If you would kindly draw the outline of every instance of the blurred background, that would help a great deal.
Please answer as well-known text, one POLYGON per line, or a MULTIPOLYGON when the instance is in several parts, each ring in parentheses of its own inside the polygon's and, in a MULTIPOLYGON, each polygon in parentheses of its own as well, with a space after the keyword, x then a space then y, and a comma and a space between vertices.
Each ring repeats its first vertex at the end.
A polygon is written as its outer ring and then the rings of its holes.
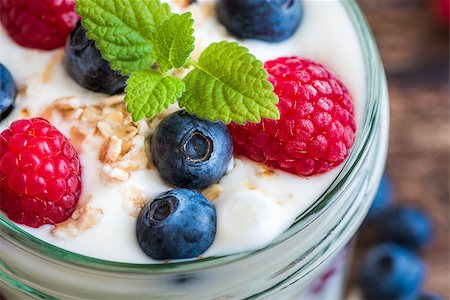
MULTIPOLYGON (((432 219, 434 233, 430 244, 419 252, 427 264, 428 272, 424 289, 442 295, 446 299, 450 299, 449 222, 449 52, 449 33, 448 26, 442 19, 442 10, 435 8, 440 0, 358 0, 360 5, 374 33, 385 67, 389 87, 391 112, 390 145, 386 171, 392 186, 394 203, 409 203, 423 211, 432 219)), ((352 268, 352 280, 356 281, 356 273, 366 252, 374 243, 376 239, 372 230, 363 227, 357 240, 356 258, 352 268)))

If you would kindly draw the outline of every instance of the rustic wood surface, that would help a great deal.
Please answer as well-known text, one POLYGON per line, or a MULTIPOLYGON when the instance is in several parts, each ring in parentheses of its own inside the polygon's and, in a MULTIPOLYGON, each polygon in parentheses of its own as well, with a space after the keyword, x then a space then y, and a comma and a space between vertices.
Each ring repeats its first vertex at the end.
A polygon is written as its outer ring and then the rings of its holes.
MULTIPOLYGON (((422 254, 428 266, 428 274, 424 289, 450 298, 449 251, 450 222, 449 209, 449 32, 443 24, 439 22, 431 0, 360 0, 359 3, 371 26, 379 47, 386 71, 389 86, 391 113, 390 144, 387 166, 387 173, 393 183, 395 191, 394 201, 412 203, 427 212, 433 219, 435 233, 432 245, 424 250, 422 254)), ((353 266, 353 274, 357 268, 365 249, 374 243, 370 231, 362 230, 357 241, 356 256, 353 266)))

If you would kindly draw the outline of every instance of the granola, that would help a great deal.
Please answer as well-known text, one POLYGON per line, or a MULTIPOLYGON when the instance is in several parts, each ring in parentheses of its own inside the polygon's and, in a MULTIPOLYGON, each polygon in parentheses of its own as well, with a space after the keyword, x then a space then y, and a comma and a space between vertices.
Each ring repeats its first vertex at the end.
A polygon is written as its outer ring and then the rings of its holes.
POLYGON ((77 207, 77 208, 69 219, 61 223, 55 225, 55 227, 51 230, 51 234, 55 237, 60 239, 73 238, 96 225, 100 221, 103 216, 103 209, 91 207, 92 196, 89 196, 85 202, 77 207))

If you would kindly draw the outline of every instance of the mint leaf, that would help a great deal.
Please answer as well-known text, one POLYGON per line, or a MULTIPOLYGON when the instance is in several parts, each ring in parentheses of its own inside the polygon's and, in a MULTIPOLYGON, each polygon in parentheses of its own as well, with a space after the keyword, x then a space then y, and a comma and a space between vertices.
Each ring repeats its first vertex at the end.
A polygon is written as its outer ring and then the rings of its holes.
POLYGON ((184 79, 186 86, 186 91, 179 101, 180 106, 185 107, 188 112, 196 115, 200 118, 205 118, 213 121, 220 120, 226 124, 232 121, 242 124, 248 121, 259 122, 262 117, 276 119, 280 118, 276 105, 278 98, 273 92, 273 87, 267 79, 268 74, 263 67, 262 63, 249 53, 247 48, 239 46, 236 42, 224 42, 211 44, 201 55, 198 62, 191 61, 195 68, 184 79))
POLYGON ((140 70, 132 73, 127 81, 125 101, 127 102, 127 109, 132 115, 133 120, 137 121, 145 117, 150 118, 162 111, 177 100, 185 90, 185 86, 182 80, 174 77, 166 77, 154 70, 140 70))
POLYGON ((190 12, 179 15, 175 14, 157 27, 152 37, 152 43, 156 60, 159 63, 161 70, 166 71, 175 68, 180 68, 184 66, 191 53, 194 49, 194 43, 195 39, 193 35, 194 31, 193 26, 194 21, 190 12))
POLYGON ((198 63, 189 58, 194 48, 193 21, 191 13, 181 15, 171 14, 169 5, 158 0, 77 0, 76 12, 82 17, 83 26, 87 29, 87 36, 94 40, 105 59, 109 61, 112 68, 120 71, 125 75, 131 75, 127 82, 126 93, 127 108, 135 121, 159 113, 180 98, 179 104, 198 117, 216 121, 244 123, 248 121, 259 122, 261 118, 279 118, 279 113, 275 104, 279 101, 267 79, 268 75, 261 62, 249 53, 247 49, 233 42, 212 43, 202 54, 198 63), (195 67, 183 80, 173 77, 168 77, 151 69, 155 61, 159 63, 160 69, 164 72, 190 64, 195 67))
POLYGON ((119 70, 124 74, 129 74, 135 70, 144 69, 149 69, 155 62, 153 51, 150 40, 155 28, 161 24, 171 16, 170 8, 167 3, 161 4, 159 0, 77 0, 76 12, 82 17, 83 26, 88 30, 87 34, 89 38, 94 39, 104 58, 110 62, 112 69, 119 70))

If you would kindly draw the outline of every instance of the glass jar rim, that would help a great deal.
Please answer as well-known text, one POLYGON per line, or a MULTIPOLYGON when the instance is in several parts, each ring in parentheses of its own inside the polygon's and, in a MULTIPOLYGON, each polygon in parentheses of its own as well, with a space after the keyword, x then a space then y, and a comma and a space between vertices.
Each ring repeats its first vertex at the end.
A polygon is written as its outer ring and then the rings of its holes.
POLYGON ((0 226, 3 236, 5 228, 13 237, 13 243, 23 249, 32 250, 38 256, 58 262, 85 267, 95 270, 117 272, 135 272, 151 274, 158 274, 178 272, 191 272, 197 270, 215 267, 225 264, 239 261, 276 246, 296 233, 305 225, 301 222, 310 217, 316 218, 320 217, 320 212, 333 202, 334 196, 340 189, 345 188, 347 178, 357 171, 359 162, 365 155, 374 132, 373 128, 380 109, 380 96, 381 90, 380 86, 382 71, 378 51, 373 36, 359 7, 354 1, 343 1, 343 5, 357 33, 363 55, 367 77, 366 82, 367 87, 364 117, 352 149, 340 172, 333 182, 321 196, 304 212, 298 216, 293 224, 281 235, 264 248, 248 252, 223 256, 202 258, 193 260, 179 261, 157 264, 140 264, 109 261, 86 256, 63 249, 48 243, 30 234, 8 220, 6 216, 0 214, 0 226))

